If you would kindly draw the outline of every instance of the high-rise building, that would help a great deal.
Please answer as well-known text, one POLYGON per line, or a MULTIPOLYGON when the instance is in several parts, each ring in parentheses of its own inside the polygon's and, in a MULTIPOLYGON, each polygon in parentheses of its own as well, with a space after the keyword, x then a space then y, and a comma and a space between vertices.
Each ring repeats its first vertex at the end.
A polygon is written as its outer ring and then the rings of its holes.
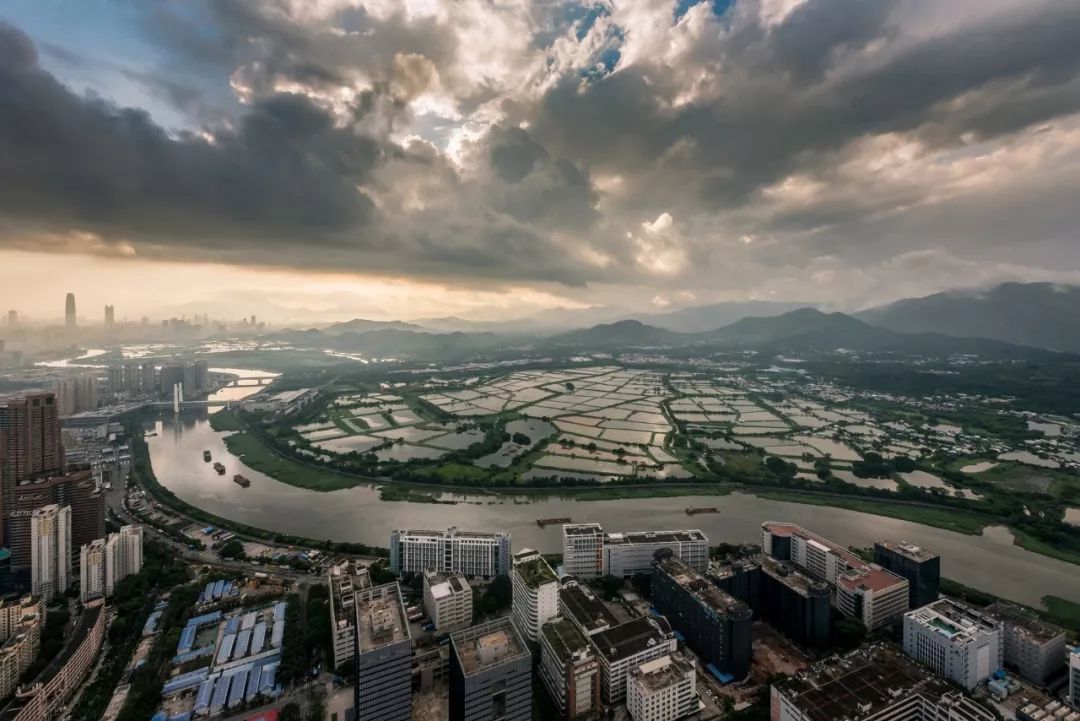
POLYGON ((829 644, 831 613, 830 593, 826 583, 812 578, 800 572, 789 562, 782 562, 762 554, 754 558, 713 565, 708 576, 722 589, 749 604, 757 620, 768 623, 797 644, 814 649, 821 649, 829 644))
POLYGON ((356 721, 408 721, 411 716, 412 675, 411 671, 412 647, 410 630, 400 589, 396 582, 382 585, 354 592, 357 636, 357 651, 355 659, 356 677, 354 696, 356 721))
POLYGON ((572 577, 565 577, 560 584, 559 593, 559 614, 577 627, 582 634, 588 637, 618 625, 618 620, 602 600, 596 597, 589 587, 581 584, 572 577))
POLYGON ((40 637, 45 617, 44 599, 25 596, 20 601, 0 600, 0 697, 7 698, 16 688, 21 677, 37 658, 40 647, 40 637))
POLYGON ((124 525, 118 532, 109 534, 105 541, 104 554, 104 591, 106 597, 111 597, 118 582, 141 571, 143 563, 143 528, 139 525, 124 525))
POLYGON ((73 293, 67 293, 65 301, 65 326, 67 331, 71 332, 76 329, 76 310, 75 297, 73 293))
POLYGON ((511 573, 513 622, 520 635, 532 644, 539 643, 543 624, 558 614, 558 580, 556 574, 544 558, 537 552, 531 549, 525 549, 514 554, 513 569, 511 573))
POLYGON ((849 550, 795 524, 768 521, 762 524, 762 550, 777 560, 790 562, 816 580, 825 581, 833 590, 832 605, 846 616, 859 618, 868 630, 874 631, 899 620, 908 609, 908 583, 906 579, 875 564, 865 562, 849 550))
POLYGON ((947 598, 905 614, 903 625, 903 647, 906 655, 933 670, 935 674, 970 690, 1003 668, 1004 643, 1002 624, 993 618, 957 601, 947 598))
POLYGON ((559 706, 564 718, 573 719, 600 709, 601 682, 599 664, 591 645, 576 625, 567 619, 557 617, 543 624, 540 645, 540 677, 551 697, 559 706))
POLYGON ((655 608, 666 617, 671 626, 682 633, 687 643, 702 659, 704 663, 711 664, 719 673, 735 680, 745 678, 750 672, 752 640, 751 642, 752 611, 749 605, 722 590, 682 560, 667 551, 657 553, 651 584, 651 600, 655 608))
POLYGON ((195 365, 191 363, 187 363, 183 365, 182 376, 183 389, 185 397, 191 397, 197 394, 199 389, 196 379, 195 365))
POLYGON ((81 468, 65 474, 38 477, 32 481, 16 486, 12 515, 9 520, 9 542, 12 554, 12 566, 17 570, 28 568, 31 562, 31 538, 29 518, 35 510, 54 504, 71 507, 71 550, 76 557, 81 546, 105 536, 105 526, 106 508, 105 497, 91 469, 81 468))
POLYGON ((193 362, 195 387, 201 392, 206 392, 209 388, 209 373, 208 362, 203 360, 193 362))
POLYGON ((998 601, 986 609, 986 613, 1003 624, 1004 640, 1004 663, 1006 668, 1014 671, 1032 683, 1043 686, 1060 671, 1067 661, 1066 634, 1062 628, 1042 620, 1030 609, 1004 601, 998 601))
POLYGON ((771 684, 771 721, 836 721, 840 719, 858 719, 864 721, 994 721, 997 717, 994 713, 887 647, 875 646, 867 649, 854 651, 843 657, 830 657, 797 674, 771 684))
POLYGON ((586 578, 608 575, 627 578, 639 573, 651 573, 653 556, 658 550, 669 550, 703 573, 708 567, 708 538, 699 530, 648 531, 621 533, 605 533, 598 523, 584 524, 566 524, 563 528, 563 551, 564 567, 570 575, 586 578))
POLYGON ((50 599, 66 592, 70 585, 71 563, 71 508, 54 504, 34 511, 31 517, 31 583, 32 593, 50 599))
POLYGON ((696 675, 694 662, 677 653, 647 662, 630 671, 627 689, 627 710, 633 721, 676 721, 697 712, 699 705, 696 689, 696 675))
POLYGON ((1071 705, 1076 709, 1080 709, 1080 648, 1075 648, 1069 655, 1069 700, 1071 705))
MULTIPOLYGON (((144 394, 142 386, 142 372, 140 364, 136 363, 129 363, 124 365, 123 375, 124 377, 124 391, 129 398, 137 397, 144 394)), ((156 390, 152 385, 147 392, 153 392, 156 390)))
POLYGON ((516 631, 509 619, 504 617, 451 635, 449 721, 532 721, 532 658, 525 641, 516 631))
POLYGON ((7 321, 9 326, 14 326, 18 324, 18 314, 17 310, 9 310, 7 316, 7 321))
POLYGON ((113 365, 108 367, 107 372, 106 388, 109 395, 115 397, 125 392, 124 373, 124 367, 121 365, 113 365))
POLYGON ((106 552, 104 539, 97 539, 89 544, 83 545, 80 550, 80 599, 83 604, 90 600, 107 596, 105 585, 106 573, 106 552))
POLYGON ((626 683, 629 671, 648 661, 674 653, 677 649, 676 638, 666 618, 662 616, 644 616, 597 633, 589 638, 600 663, 602 695, 605 704, 617 704, 623 702, 626 696, 626 683))
MULTIPOLYGON (((161 366, 160 375, 160 394, 164 397, 171 398, 174 392, 174 387, 179 384, 183 384, 184 380, 184 368, 183 364, 166 364, 161 366)), ((186 393, 188 388, 184 388, 186 393)))
POLYGON ((156 378, 156 366, 152 363, 148 362, 141 365, 141 381, 140 385, 141 391, 144 395, 151 396, 157 394, 160 390, 156 378))
POLYGON ((367 570, 350 561, 333 565, 328 572, 328 584, 330 591, 330 617, 335 669, 355 657, 356 645, 356 592, 371 588, 370 576, 367 570))
POLYGON ((430 570, 423 573, 423 594, 425 611, 438 632, 443 633, 460 629, 471 625, 473 614, 473 590, 463 575, 455 572, 445 573, 430 570))
POLYGON ((463 531, 453 527, 445 531, 396 529, 391 532, 390 543, 390 569, 396 574, 421 573, 429 569, 445 572, 458 572, 468 577, 482 577, 486 578, 510 574, 510 534, 506 532, 485 532, 463 531))
POLYGON ((40 475, 61 472, 64 462, 59 416, 55 393, 48 392, 13 396, 0 400, 0 528, 4 538, 8 539, 7 520, 14 508, 15 486, 40 475))
POLYGON ((909 607, 913 609, 921 607, 938 600, 940 587, 940 557, 915 544, 905 542, 895 543, 888 541, 877 541, 874 547, 874 562, 889 571, 906 579, 909 585, 909 607))
POLYGON ((104 323, 106 327, 112 327, 115 321, 114 306, 112 305, 105 305, 104 310, 104 323))
POLYGON ((63 377, 54 382, 54 388, 59 416, 65 417, 97 408, 98 400, 98 379, 96 374, 91 372, 75 373, 63 377))

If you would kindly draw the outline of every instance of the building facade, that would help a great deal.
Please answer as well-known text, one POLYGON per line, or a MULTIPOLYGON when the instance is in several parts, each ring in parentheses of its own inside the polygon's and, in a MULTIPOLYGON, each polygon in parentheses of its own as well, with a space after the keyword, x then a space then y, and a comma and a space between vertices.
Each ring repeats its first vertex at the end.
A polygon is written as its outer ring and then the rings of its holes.
POLYGON ((411 718, 412 666, 412 646, 410 630, 400 589, 397 583, 393 582, 355 592, 357 651, 355 659, 356 681, 354 694, 356 721, 407 721, 411 718))
POLYGON ((27 596, 17 602, 5 601, 0 606, 0 698, 5 698, 15 691, 22 676, 37 658, 40 648, 40 637, 45 618, 45 609, 42 600, 27 596))
POLYGON ((451 528, 445 531, 397 529, 390 533, 390 568, 395 574, 422 573, 429 569, 445 572, 459 572, 468 577, 490 578, 499 575, 509 575, 511 565, 510 534, 505 532, 472 532, 451 528))
POLYGON ((896 543, 888 541, 877 541, 874 546, 874 562, 889 571, 906 579, 909 585, 909 608, 914 609, 927 605, 937 600, 940 593, 940 557, 915 544, 904 542, 896 543))
POLYGON ((66 592, 70 585, 71 563, 71 509, 67 506, 51 505, 34 511, 31 517, 31 581, 32 593, 50 599, 66 592))
POLYGON ((1003 668, 1004 643, 1002 623, 987 615, 953 599, 941 599, 933 604, 911 611, 904 616, 903 629, 903 649, 908 657, 932 669, 935 674, 970 690, 999 670, 1003 668))
POLYGON ((571 719, 600 710, 601 682, 599 664, 588 640, 574 623, 564 618, 557 617, 543 624, 540 645, 540 676, 552 699, 556 702, 566 719, 571 719))
POLYGON ((359 567, 350 561, 332 566, 329 571, 327 580, 330 591, 330 602, 329 606, 335 669, 356 656, 356 602, 355 593, 371 586, 368 570, 359 567))
POLYGON ((788 561, 812 578, 826 582, 832 588, 832 605, 843 614, 860 619, 868 630, 874 631, 898 621, 909 608, 908 581, 900 576, 877 565, 865 562, 845 548, 794 524, 768 521, 762 524, 762 549, 768 555, 780 561, 788 561))
POLYGON ((106 597, 105 539, 97 539, 91 543, 83 545, 80 550, 80 600, 84 604, 90 600, 106 597))
POLYGON ((559 613, 559 586, 556 574, 544 558, 537 552, 530 549, 524 549, 514 555, 511 577, 512 587, 512 614, 513 622, 518 632, 530 644, 540 643, 542 625, 559 613))
POLYGON ((678 654, 673 654, 642 664, 630 672, 627 689, 627 710, 634 721, 676 721, 697 712, 700 708, 696 692, 696 678, 694 662, 678 654))
POLYGON ((589 638, 600 664, 602 697, 606 704, 621 704, 626 698, 626 683, 629 671, 643 663, 674 653, 677 648, 675 636, 667 619, 661 616, 649 616, 635 619, 594 634, 589 638))
POLYGON ((1004 662, 1006 668, 1012 670, 1025 679, 1040 686, 1046 685, 1050 679, 1058 673, 1067 661, 1066 635, 1063 629, 1040 619, 1028 609, 1005 601, 999 601, 985 609, 988 614, 1002 623, 1005 643, 1004 662))
POLYGON ((39 476, 63 472, 64 459, 57 401, 54 392, 24 394, 0 398, 0 530, 6 544, 9 536, 7 520, 15 509, 14 500, 16 486, 39 476))
POLYGON ((566 573, 579 578, 595 578, 604 575, 604 533, 602 527, 595 522, 585 524, 564 524, 562 528, 563 536, 563 566, 566 573))
POLYGON ((423 591, 425 611, 439 633, 457 630, 471 625, 473 617, 473 590, 463 575, 459 573, 446 574, 431 570, 423 574, 423 591))
POLYGON ((141 571, 143 563, 143 528, 139 525, 124 525, 119 531, 108 536, 105 543, 105 558, 104 577, 105 595, 111 598, 116 584, 122 580, 141 571))
POLYGON ((669 550, 695 568, 703 573, 707 568, 709 558, 708 539, 699 529, 617 533, 605 533, 598 523, 583 524, 564 524, 563 529, 563 566, 568 574, 583 578, 592 578, 605 575, 627 578, 639 573, 651 573, 653 556, 658 550, 669 550))
POLYGON ((106 500, 92 469, 84 467, 67 473, 42 476, 19 485, 14 490, 14 512, 9 521, 9 540, 12 553, 12 566, 16 569, 24 569, 30 566, 30 531, 29 520, 35 510, 50 505, 65 505, 71 508, 71 536, 72 552, 77 555, 81 546, 105 536, 105 516, 106 500))
POLYGON ((525 641, 506 617, 451 634, 449 706, 449 721, 532 721, 532 658, 525 641))
POLYGON ((688 645, 701 657, 703 662, 713 667, 721 674, 736 679, 744 679, 750 672, 752 611, 749 605, 725 592, 681 559, 662 551, 655 560, 651 586, 651 599, 655 608, 666 617, 671 626, 683 634, 688 645))

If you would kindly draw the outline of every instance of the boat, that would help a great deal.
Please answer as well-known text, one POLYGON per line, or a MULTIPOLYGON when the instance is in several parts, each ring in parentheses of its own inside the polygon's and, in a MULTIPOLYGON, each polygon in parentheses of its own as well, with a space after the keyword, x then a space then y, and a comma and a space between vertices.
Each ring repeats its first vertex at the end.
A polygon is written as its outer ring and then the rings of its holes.
POLYGON ((707 513, 720 513, 719 509, 715 507, 690 507, 685 509, 685 513, 688 515, 693 515, 707 513))
POLYGON ((204 450, 203 455, 204 461, 206 462, 210 462, 212 457, 210 451, 208 450, 204 450))
POLYGON ((543 528, 549 525, 564 524, 572 523, 572 519, 568 517, 562 517, 560 518, 545 518, 537 519, 536 523, 539 527, 543 528))
POLYGON ((233 481, 245 489, 251 485, 251 481, 243 475, 239 474, 235 474, 233 477, 233 481))
POLYGON ((226 469, 223 464, 219 462, 215 462, 213 465, 214 470, 220 475, 224 475, 226 469))

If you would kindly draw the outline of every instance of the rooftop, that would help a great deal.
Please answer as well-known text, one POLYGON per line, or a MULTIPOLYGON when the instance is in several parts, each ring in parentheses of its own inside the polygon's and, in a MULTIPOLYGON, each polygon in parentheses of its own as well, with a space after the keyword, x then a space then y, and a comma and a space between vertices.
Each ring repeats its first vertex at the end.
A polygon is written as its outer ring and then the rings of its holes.
POLYGON ((986 614, 1010 625, 1039 643, 1046 643, 1064 635, 1063 629, 1055 625, 1042 620, 1031 610, 1006 601, 998 601, 985 609, 986 614))
POLYGON ((671 555, 656 561, 656 567, 665 574, 670 577, 681 587, 696 598, 701 603, 722 615, 729 615, 741 618, 748 618, 751 614, 750 607, 744 602, 723 591, 675 555, 671 555))
POLYGON ((764 555, 759 559, 762 571, 803 596, 808 596, 812 589, 827 592, 827 587, 823 582, 815 580, 799 571, 790 563, 780 561, 764 555))
POLYGON ((565 618, 557 617, 542 626, 542 633, 559 660, 564 662, 574 659, 575 655, 592 651, 587 640, 572 622, 565 618))
POLYGON ((494 621, 467 629, 451 635, 451 642, 462 669, 466 676, 503 664, 525 659, 531 665, 531 655, 513 627, 509 619, 505 617, 494 621))
POLYGON ((937 699, 949 691, 949 686, 915 664, 897 651, 881 646, 858 650, 842 657, 831 657, 794 676, 778 682, 775 687, 797 705, 809 721, 834 721, 867 717, 902 698, 920 694, 937 699))
POLYGON ((448 537, 453 537, 487 539, 509 537, 509 532, 488 531, 467 531, 461 530, 455 527, 450 528, 445 530, 411 529, 395 529, 395 533, 401 534, 414 537, 433 537, 437 538, 448 537))
POLYGON ((658 644, 666 642, 674 637, 666 617, 641 617, 600 632, 591 637, 594 646, 599 655, 611 663, 636 655, 658 644))
POLYGON ((989 633, 999 628, 1001 623, 990 616, 960 602, 945 598, 919 609, 909 612, 906 616, 941 635, 945 636, 954 643, 964 643, 975 639, 978 633, 989 633))
POLYGON ((575 623, 590 633, 614 626, 618 624, 618 620, 601 600, 576 582, 561 587, 559 591, 560 604, 567 615, 571 617, 575 623))
POLYGON ((796 524, 768 521, 761 524, 762 528, 777 536, 796 536, 804 539, 807 543, 841 559, 851 570, 837 577, 837 585, 846 589, 863 589, 878 592, 900 585, 907 586, 907 580, 874 564, 866 562, 847 549, 796 524))
POLYGON ((395 581, 387 584, 356 592, 356 617, 359 630, 359 642, 360 652, 364 653, 402 641, 409 641, 411 637, 399 587, 395 581))
POLYGON ((688 674, 693 674, 696 669, 693 662, 676 653, 647 662, 630 671, 632 682, 647 691, 651 692, 670 687, 683 681, 688 674))
POLYGON ((881 540, 876 543, 881 547, 918 562, 929 561, 939 556, 922 547, 912 543, 906 542, 894 542, 881 540))
POLYGON ((610 533, 605 535, 605 543, 609 545, 627 545, 665 543, 708 542, 708 539, 702 531, 695 529, 689 530, 649 531, 622 533, 610 533))
MULTIPOLYGON (((538 588, 542 585, 557 582, 557 577, 545 558, 534 553, 533 557, 521 555, 528 560, 515 560, 513 571, 519 576, 525 584, 534 589, 538 588)), ((514 555, 516 559, 520 556, 514 555)))
POLYGON ((602 527, 597 523, 590 523, 586 524, 563 524, 563 533, 568 536, 586 536, 599 535, 603 533, 602 527))
POLYGON ((433 598, 440 599, 457 595, 466 592, 471 593, 471 588, 463 575, 457 572, 443 573, 430 570, 425 572, 424 579, 429 588, 433 598))

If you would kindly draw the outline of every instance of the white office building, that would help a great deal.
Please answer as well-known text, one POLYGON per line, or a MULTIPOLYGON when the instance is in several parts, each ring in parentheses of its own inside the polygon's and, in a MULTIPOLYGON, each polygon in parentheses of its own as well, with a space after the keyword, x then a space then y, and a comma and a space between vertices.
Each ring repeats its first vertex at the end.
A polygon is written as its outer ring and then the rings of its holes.
POLYGON ((453 527, 445 531, 396 529, 391 532, 390 545, 390 568, 395 574, 414 573, 418 574, 430 569, 446 573, 457 572, 469 577, 490 577, 509 574, 511 565, 510 534, 506 532, 485 532, 463 531, 453 527))
POLYGON ((111 597, 116 584, 125 578, 140 572, 143 564, 143 528, 139 525, 122 526, 118 533, 109 534, 105 541, 104 556, 104 592, 107 597, 111 597))
POLYGON ((424 573, 423 584, 424 606, 427 614, 438 632, 448 632, 466 628, 472 624, 473 610, 473 590, 463 575, 459 573, 446 574, 430 570, 424 573))
POLYGON ((70 585, 71 565, 71 507, 52 504, 33 511, 31 517, 31 580, 32 594, 50 599, 67 591, 70 585))
POLYGON ((695 667, 693 661, 685 658, 680 654, 674 654, 647 662, 630 671, 627 683, 627 709, 633 721, 675 721, 697 712, 700 708, 696 692, 695 667))
POLYGON ((583 578, 591 578, 606 575, 628 578, 637 573, 650 573, 655 552, 668 549, 698 571, 705 572, 708 566, 709 541, 703 532, 697 529, 616 533, 605 533, 599 523, 567 524, 563 526, 563 565, 567 574, 583 578))
POLYGON ((559 612, 559 588, 557 576, 545 559, 536 550, 524 549, 514 555, 511 577, 512 585, 512 606, 513 622, 519 634, 531 643, 539 643, 542 626, 549 620, 557 616, 559 612))
POLYGON ((1003 666, 1004 640, 1001 622, 955 600, 942 599, 922 608, 911 611, 904 616, 903 629, 903 648, 907 656, 929 668, 939 677, 952 681, 969 690, 973 689, 1003 666))
POLYGON ((1069 653, 1069 700, 1073 708, 1080 710, 1080 646, 1069 653))
POLYGON ((84 604, 90 600, 105 597, 106 593, 106 544, 105 539, 98 539, 82 546, 80 552, 80 572, 81 576, 80 599, 84 604))
POLYGON ((609 704, 618 704, 625 700, 627 692, 627 681, 630 671, 644 663, 675 653, 677 649, 676 638, 667 619, 661 616, 644 616, 599 632, 589 638, 600 663, 602 694, 603 700, 609 704))

